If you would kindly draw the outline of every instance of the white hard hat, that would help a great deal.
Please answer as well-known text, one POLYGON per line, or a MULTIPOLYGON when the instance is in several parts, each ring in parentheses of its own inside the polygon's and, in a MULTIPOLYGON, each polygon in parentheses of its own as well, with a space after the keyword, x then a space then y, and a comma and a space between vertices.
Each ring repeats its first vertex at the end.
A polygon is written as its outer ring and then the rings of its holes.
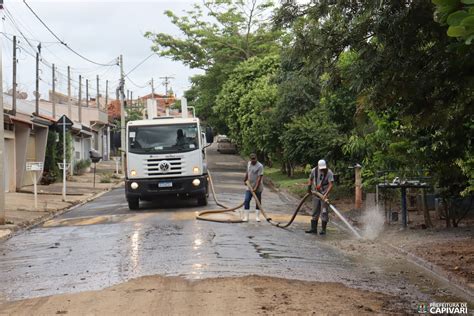
POLYGON ((318 168, 319 170, 324 169, 328 168, 327 167, 326 162, 325 160, 319 160, 318 163, 318 168))

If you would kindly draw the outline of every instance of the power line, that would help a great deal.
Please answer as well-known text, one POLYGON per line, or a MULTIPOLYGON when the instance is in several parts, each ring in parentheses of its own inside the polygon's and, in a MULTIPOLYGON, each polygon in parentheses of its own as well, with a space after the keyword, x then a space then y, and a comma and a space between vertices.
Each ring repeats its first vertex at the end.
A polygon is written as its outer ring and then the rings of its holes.
POLYGON ((107 64, 96 62, 84 56, 76 51, 70 47, 53 32, 46 24, 27 3, 26 0, 23 0, 23 2, 28 8, 32 13, 41 23, 59 42, 72 52, 81 58, 91 63, 102 66, 110 66, 115 65, 110 63, 108 64, 107 64))
POLYGON ((135 70, 150 58, 154 55, 155 55, 154 51, 153 53, 149 55, 149 56, 144 59, 138 64, 134 67, 130 71, 125 74, 126 77, 128 75, 135 70))
POLYGON ((148 85, 148 81, 147 83, 143 85, 139 85, 134 82, 128 75, 125 75, 126 78, 136 87, 142 89, 146 88, 148 85))
MULTIPOLYGON (((21 34, 21 36, 28 44, 31 48, 34 54, 29 54, 28 49, 20 45, 18 46, 28 54, 35 59, 36 47, 29 41, 34 41, 39 43, 62 44, 59 42, 44 42, 36 38, 36 35, 19 19, 14 18, 11 12, 8 10, 8 19, 13 28, 14 29, 21 34), (32 36, 24 36, 28 32, 32 36), (22 28, 27 32, 23 33, 22 28)), ((106 69, 99 74, 102 79, 110 79, 111 81, 115 80, 111 78, 107 75, 114 69, 115 63, 113 59, 109 66, 100 66, 93 69, 87 68, 83 68, 69 67, 74 71, 76 71, 80 73, 87 69, 87 73, 96 73, 102 69, 106 69)), ((43 46, 51 55, 65 64, 67 63, 46 46, 46 47, 43 46)), ((61 66, 56 63, 56 70, 59 75, 66 76, 62 71, 61 73, 60 67, 64 72, 67 66, 61 66)), ((46 66, 52 69, 52 64, 46 60, 43 53, 41 59, 41 63, 46 66)), ((8 35, 13 36, 16 34, 10 34, 6 32, 2 32, 8 39, 8 35)), ((78 83, 78 80, 72 79, 73 82, 78 83)), ((9 38, 10 42, 13 40, 9 38)), ((5 22, 5 19, 2 21, 5 22)))
MULTIPOLYGON (((33 41, 38 42, 44 44, 61 44, 60 42, 54 41, 41 41, 37 39, 34 39, 30 37, 26 39, 30 40, 28 41, 33 41)), ((16 34, 9 33, 5 32, 0 32, 10 36, 15 36, 16 34)))
POLYGON ((7 8, 5 8, 5 12, 7 17, 11 22, 13 26, 21 35, 26 41, 31 48, 35 49, 34 45, 32 45, 30 41, 28 39, 23 33, 15 21, 13 17, 7 8))

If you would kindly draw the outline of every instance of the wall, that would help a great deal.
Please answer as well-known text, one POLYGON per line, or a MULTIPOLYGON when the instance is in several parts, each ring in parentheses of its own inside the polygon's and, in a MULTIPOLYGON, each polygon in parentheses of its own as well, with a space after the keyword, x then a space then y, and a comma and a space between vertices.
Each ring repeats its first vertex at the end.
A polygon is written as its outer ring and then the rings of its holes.
POLYGON ((30 132, 31 129, 28 125, 19 123, 20 124, 15 124, 15 146, 16 156, 15 160, 16 164, 16 189, 20 190, 22 186, 25 173, 26 173, 27 149, 30 132))
POLYGON ((15 143, 14 132, 6 130, 4 135, 5 147, 4 168, 5 174, 4 172, 6 178, 4 182, 5 186, 5 192, 15 192, 16 186, 16 175, 15 152, 15 143))

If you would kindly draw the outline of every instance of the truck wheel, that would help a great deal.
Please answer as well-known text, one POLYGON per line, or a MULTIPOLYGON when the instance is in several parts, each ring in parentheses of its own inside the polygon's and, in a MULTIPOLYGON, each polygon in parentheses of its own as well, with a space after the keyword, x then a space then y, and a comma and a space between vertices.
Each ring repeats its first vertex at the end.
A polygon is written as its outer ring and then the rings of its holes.
POLYGON ((202 196, 197 199, 198 203, 198 206, 206 206, 208 203, 207 199, 207 195, 205 194, 202 195, 202 196))
POLYGON ((137 198, 131 198, 126 201, 128 201, 128 205, 130 210, 138 210, 139 208, 139 199, 137 198))

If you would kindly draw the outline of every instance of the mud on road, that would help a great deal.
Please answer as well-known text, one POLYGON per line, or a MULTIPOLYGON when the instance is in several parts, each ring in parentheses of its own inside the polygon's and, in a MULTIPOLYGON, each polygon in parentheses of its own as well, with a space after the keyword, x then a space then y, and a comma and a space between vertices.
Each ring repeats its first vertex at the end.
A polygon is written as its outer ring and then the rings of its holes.
POLYGON ((140 314, 163 315, 272 315, 277 314, 288 315, 355 314, 360 315, 376 313, 381 314, 397 314, 397 298, 383 294, 353 289, 338 283, 309 282, 259 276, 254 276, 189 280, 179 277, 150 276, 136 279, 99 291, 93 291, 25 300, 5 304, 0 314, 45 315, 63 314, 72 315, 136 315, 140 314))

